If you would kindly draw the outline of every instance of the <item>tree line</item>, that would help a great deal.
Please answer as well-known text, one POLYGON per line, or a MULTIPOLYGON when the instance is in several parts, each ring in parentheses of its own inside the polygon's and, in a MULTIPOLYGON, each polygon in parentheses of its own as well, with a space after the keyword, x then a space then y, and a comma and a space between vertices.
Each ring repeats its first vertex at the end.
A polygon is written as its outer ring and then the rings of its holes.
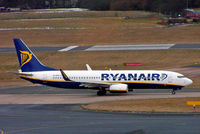
POLYGON ((61 8, 66 7, 64 8, 71 7, 65 3, 69 2, 68 3, 72 0, 0 0, 0 7, 7 7, 5 8, 9 7, 14 8, 29 9, 38 9, 53 8, 61 8))
MULTIPOLYGON (((200 8, 200 0, 77 0, 76 8, 77 7, 82 8, 86 8, 92 10, 118 10, 122 11, 133 10, 143 10, 148 11, 159 12, 167 14, 175 12, 179 12, 188 7, 191 8, 200 8)), ((67 4, 62 4, 63 3, 71 3, 69 2, 73 0, 0 0, 0 6, 9 7, 29 8, 31 9, 46 8, 50 8, 69 7, 67 4), (62 3, 61 4, 57 4, 60 3, 62 3)))
POLYGON ((159 12, 167 14, 171 13, 178 12, 182 11, 183 9, 190 8, 200 8, 200 0, 79 0, 78 5, 79 7, 83 8, 87 8, 91 10, 118 10, 122 11, 135 10, 143 10, 148 11, 159 12))

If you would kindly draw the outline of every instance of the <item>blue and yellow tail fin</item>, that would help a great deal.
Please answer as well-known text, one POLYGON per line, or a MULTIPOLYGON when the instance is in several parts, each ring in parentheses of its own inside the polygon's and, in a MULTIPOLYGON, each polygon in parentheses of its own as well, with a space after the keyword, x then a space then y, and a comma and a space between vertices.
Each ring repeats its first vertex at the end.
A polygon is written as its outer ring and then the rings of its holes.
POLYGON ((57 69, 50 68, 46 66, 43 65, 32 52, 21 39, 13 39, 14 41, 15 46, 19 62, 20 66, 22 72, 26 72, 41 71, 48 71, 55 70, 57 69))

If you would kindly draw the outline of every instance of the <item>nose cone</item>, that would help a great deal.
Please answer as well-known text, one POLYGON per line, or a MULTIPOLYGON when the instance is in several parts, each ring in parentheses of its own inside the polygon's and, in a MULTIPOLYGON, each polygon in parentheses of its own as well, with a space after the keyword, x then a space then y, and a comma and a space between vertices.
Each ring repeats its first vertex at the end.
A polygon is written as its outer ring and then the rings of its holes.
POLYGON ((191 79, 187 78, 186 77, 185 84, 187 86, 193 83, 193 81, 191 79))

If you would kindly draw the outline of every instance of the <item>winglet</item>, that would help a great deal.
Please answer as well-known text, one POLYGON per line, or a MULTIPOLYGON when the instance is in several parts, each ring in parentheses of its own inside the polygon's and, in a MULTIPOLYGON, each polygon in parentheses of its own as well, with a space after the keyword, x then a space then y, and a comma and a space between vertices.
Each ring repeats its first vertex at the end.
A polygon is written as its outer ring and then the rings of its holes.
POLYGON ((60 71, 62 75, 64 80, 67 81, 71 81, 67 76, 61 68, 60 71))
POLYGON ((86 65, 88 71, 92 71, 91 67, 87 64, 86 65))

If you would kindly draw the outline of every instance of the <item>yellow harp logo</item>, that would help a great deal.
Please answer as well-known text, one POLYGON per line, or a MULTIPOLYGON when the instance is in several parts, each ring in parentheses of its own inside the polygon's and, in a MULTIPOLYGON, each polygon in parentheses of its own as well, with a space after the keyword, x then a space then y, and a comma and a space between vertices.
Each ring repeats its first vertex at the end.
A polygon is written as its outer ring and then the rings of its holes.
POLYGON ((21 67, 27 63, 32 59, 32 54, 27 51, 20 51, 21 61, 21 67))

